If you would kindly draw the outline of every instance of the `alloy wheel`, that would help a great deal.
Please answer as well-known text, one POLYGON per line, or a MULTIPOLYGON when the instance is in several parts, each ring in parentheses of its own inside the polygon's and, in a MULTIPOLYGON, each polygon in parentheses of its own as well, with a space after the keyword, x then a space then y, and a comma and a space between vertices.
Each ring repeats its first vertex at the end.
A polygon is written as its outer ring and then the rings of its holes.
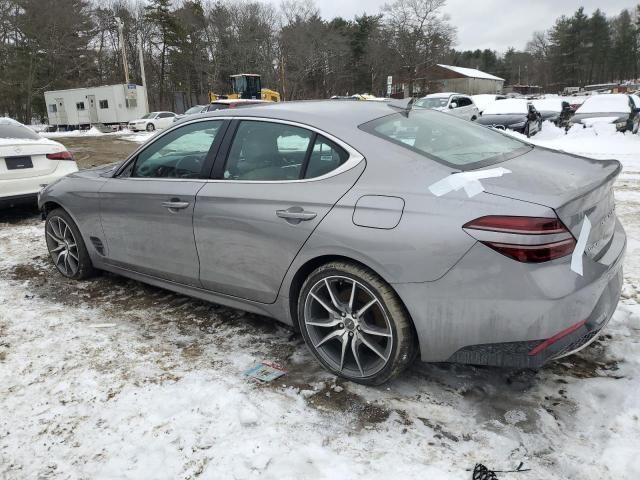
POLYGON ((351 378, 363 378, 372 376, 381 371, 389 362, 393 345, 393 332, 388 314, 380 301, 366 285, 352 278, 345 276, 327 276, 316 282, 306 296, 304 308, 304 327, 307 332, 312 346, 320 357, 336 371, 351 378))
POLYGON ((73 277, 78 271, 80 265, 79 256, 78 245, 72 230, 70 226, 60 217, 56 216, 49 219, 45 228, 47 246, 55 265, 62 274, 68 277, 73 277))

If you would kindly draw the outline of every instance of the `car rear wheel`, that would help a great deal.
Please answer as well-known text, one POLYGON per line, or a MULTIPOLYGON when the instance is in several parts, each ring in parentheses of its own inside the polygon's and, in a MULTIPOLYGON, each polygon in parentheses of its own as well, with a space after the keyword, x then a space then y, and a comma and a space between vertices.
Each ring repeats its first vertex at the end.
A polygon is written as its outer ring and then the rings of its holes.
POLYGON ((152 123, 148 123, 146 127, 146 130, 149 132, 151 132, 155 130, 155 125, 152 123))
POLYGON ((313 354, 326 369, 339 376, 355 382, 371 385, 382 384, 405 369, 414 358, 416 351, 416 336, 407 311, 393 289, 376 274, 361 266, 345 262, 331 262, 313 271, 303 284, 298 301, 298 321, 304 340, 313 354))
POLYGON ((89 255, 80 233, 76 225, 67 212, 62 209, 55 209, 48 213, 45 224, 45 234, 47 247, 53 262, 59 272, 65 277, 78 280, 85 279, 95 274, 89 255))
POLYGON ((633 128, 632 133, 637 135, 640 130, 640 117, 636 119, 633 125, 633 128))

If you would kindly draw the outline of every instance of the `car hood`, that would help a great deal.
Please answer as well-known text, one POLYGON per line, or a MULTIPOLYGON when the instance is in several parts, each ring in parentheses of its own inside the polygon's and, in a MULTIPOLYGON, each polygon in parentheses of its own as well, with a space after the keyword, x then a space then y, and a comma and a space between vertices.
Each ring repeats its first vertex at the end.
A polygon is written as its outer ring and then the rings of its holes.
POLYGON ((554 111, 539 111, 540 114, 543 120, 547 120, 557 118, 560 116, 560 112, 554 111))
POLYGON ((526 115, 522 114, 484 114, 476 120, 480 124, 489 126, 493 125, 508 126, 519 123, 522 123, 526 121, 526 115))

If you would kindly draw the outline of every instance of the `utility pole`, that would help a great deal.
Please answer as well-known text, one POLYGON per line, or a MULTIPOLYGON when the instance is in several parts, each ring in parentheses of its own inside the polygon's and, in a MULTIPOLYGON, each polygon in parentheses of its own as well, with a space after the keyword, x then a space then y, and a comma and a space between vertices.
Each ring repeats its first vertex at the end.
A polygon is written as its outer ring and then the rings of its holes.
POLYGON ((124 23, 122 21, 119 17, 115 17, 116 22, 118 29, 119 37, 119 41, 121 45, 122 57, 123 64, 125 76, 125 83, 129 85, 129 72, 127 59, 126 52, 126 46, 124 40, 124 35, 123 31, 124 27, 124 23))
POLYGON ((138 46, 139 58, 141 73, 141 77, 142 85, 144 90, 145 98, 145 105, 146 111, 148 114, 149 110, 148 94, 147 90, 146 79, 144 64, 143 52, 142 43, 142 37, 140 33, 138 33, 138 46))

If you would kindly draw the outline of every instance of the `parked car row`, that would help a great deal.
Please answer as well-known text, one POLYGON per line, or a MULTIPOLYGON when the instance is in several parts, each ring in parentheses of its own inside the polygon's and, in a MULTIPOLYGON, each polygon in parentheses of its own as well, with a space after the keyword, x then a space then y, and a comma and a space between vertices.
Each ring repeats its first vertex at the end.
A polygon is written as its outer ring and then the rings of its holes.
POLYGON ((581 97, 568 97, 552 96, 536 98, 517 97, 508 98, 503 95, 475 95, 471 97, 457 93, 434 93, 417 100, 414 105, 421 108, 436 110, 467 120, 474 121, 492 128, 513 130, 528 136, 534 135, 541 130, 544 122, 549 121, 559 127, 567 129, 576 123, 588 127, 598 123, 613 123, 618 131, 637 133, 640 129, 640 97, 635 94, 604 94, 581 97))
POLYGON ((129 121, 128 128, 132 131, 146 131, 151 132, 169 127, 173 123, 179 121, 188 116, 217 110, 258 104, 269 103, 269 102, 262 100, 236 99, 221 99, 206 105, 196 105, 188 109, 182 114, 176 114, 172 112, 165 111, 151 112, 136 120, 129 121))
POLYGON ((585 127, 589 127, 599 123, 615 124, 616 130, 622 132, 630 132, 637 134, 640 129, 640 96, 633 94, 602 94, 588 97, 585 101, 576 111, 571 121, 575 124, 580 124, 585 127))

